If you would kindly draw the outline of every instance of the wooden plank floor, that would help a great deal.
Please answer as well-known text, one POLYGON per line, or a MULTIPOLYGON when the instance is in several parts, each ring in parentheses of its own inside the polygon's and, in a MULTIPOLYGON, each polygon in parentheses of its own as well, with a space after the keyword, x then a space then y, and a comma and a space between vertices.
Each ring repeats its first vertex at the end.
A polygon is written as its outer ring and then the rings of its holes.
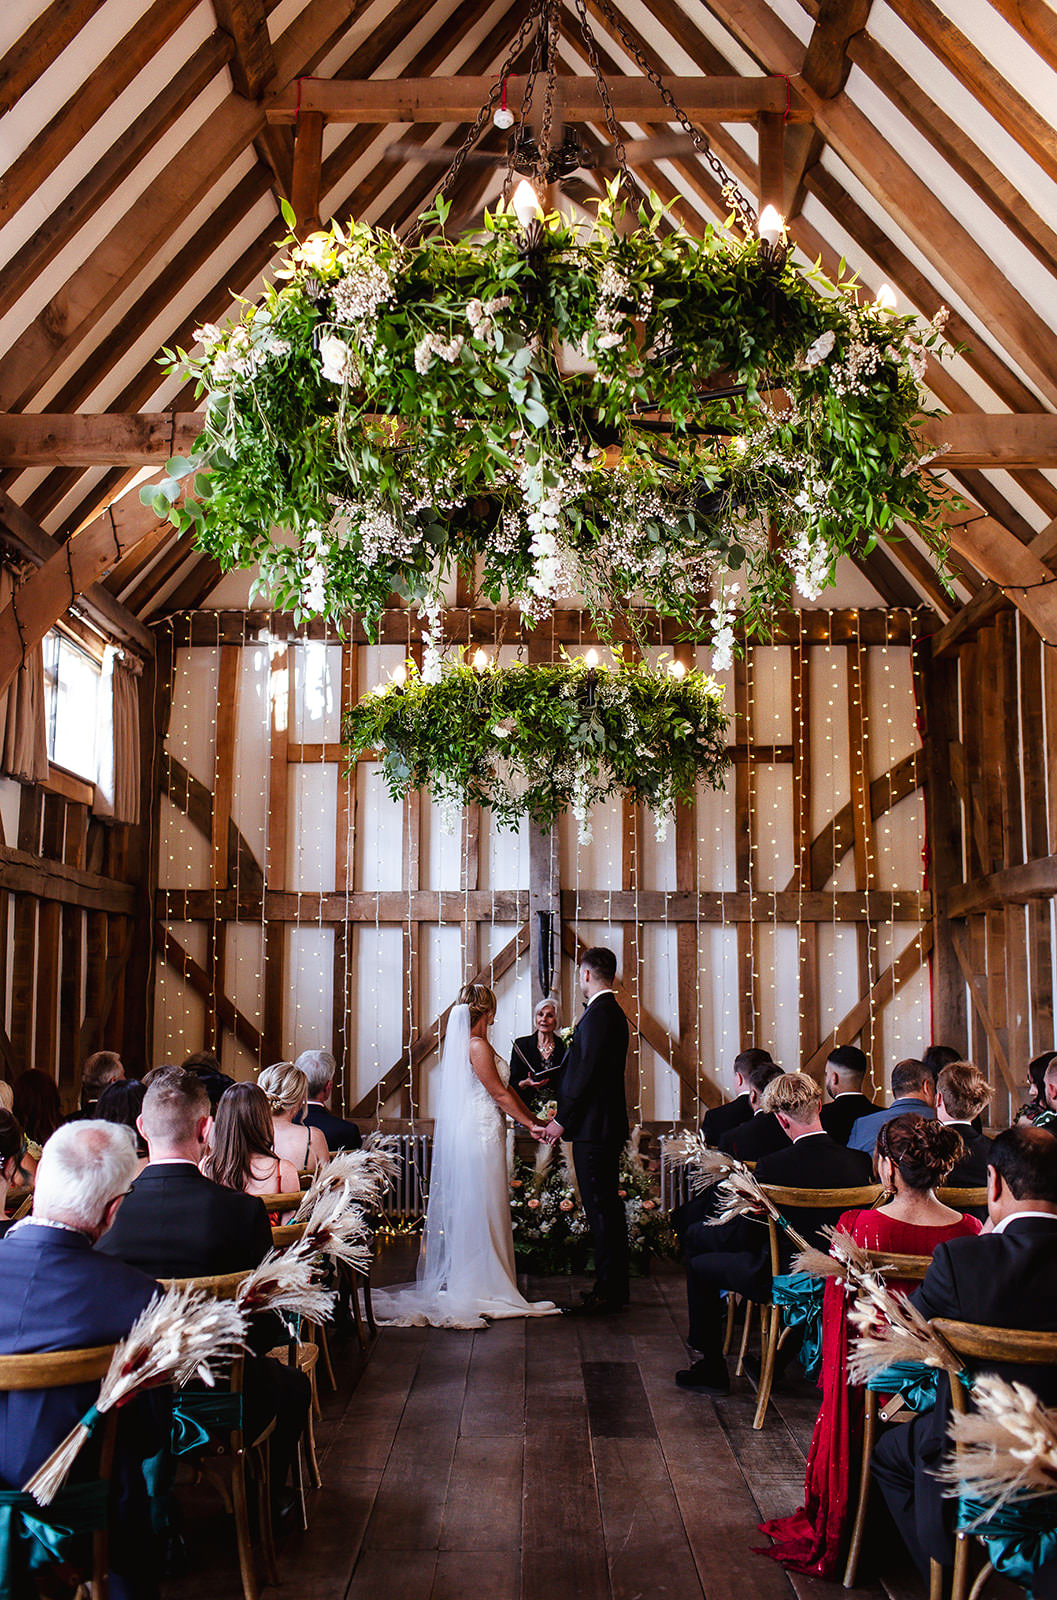
MULTIPOLYGON (((264 1600, 539 1600, 804 1600, 846 1594, 852 1600, 920 1600, 924 1587, 903 1566, 878 1584, 853 1591, 797 1577, 752 1551, 766 1540, 756 1531, 759 1520, 792 1511, 800 1503, 806 1450, 817 1403, 816 1390, 801 1380, 782 1389, 761 1433, 751 1431, 754 1395, 746 1383, 720 1403, 678 1390, 672 1373, 684 1363, 685 1294, 679 1268, 667 1265, 634 1284, 630 1313, 598 1321, 551 1318, 496 1323, 484 1332, 383 1329, 366 1361, 349 1351, 338 1352, 339 1393, 322 1395, 324 1417, 317 1429, 324 1487, 310 1498, 311 1531, 290 1538, 279 1559, 283 1583, 264 1600)), ((241 1593, 228 1525, 194 1490, 186 1506, 193 1570, 164 1588, 176 1600, 236 1600, 241 1593)), ((412 1276, 414 1247, 403 1241, 383 1249, 376 1278, 389 1283, 412 1276)), ((571 1303, 582 1279, 530 1281, 529 1296, 571 1303)))

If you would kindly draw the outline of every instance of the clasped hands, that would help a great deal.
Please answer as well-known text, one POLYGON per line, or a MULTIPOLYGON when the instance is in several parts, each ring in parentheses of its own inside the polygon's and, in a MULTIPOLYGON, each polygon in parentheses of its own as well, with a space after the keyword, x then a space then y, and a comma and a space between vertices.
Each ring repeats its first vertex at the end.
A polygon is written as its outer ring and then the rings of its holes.
POLYGON ((529 1130, 532 1135, 537 1141, 553 1145, 557 1143, 561 1137, 563 1129, 553 1118, 547 1125, 533 1124, 529 1130))

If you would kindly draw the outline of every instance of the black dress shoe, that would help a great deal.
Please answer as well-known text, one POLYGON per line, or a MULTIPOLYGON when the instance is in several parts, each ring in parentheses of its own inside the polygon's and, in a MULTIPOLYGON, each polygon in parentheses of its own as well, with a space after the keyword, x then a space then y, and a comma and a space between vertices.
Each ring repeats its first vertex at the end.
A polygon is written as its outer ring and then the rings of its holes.
POLYGON ((584 1300, 580 1305, 566 1307, 562 1307, 562 1315, 570 1317, 589 1317, 610 1315, 624 1313, 627 1309, 627 1304, 593 1297, 584 1300))
POLYGON ((676 1385, 689 1391, 707 1394, 719 1397, 730 1394, 730 1379, 725 1362, 721 1359, 717 1362, 701 1359, 693 1364, 689 1369, 678 1371, 675 1375, 676 1385))

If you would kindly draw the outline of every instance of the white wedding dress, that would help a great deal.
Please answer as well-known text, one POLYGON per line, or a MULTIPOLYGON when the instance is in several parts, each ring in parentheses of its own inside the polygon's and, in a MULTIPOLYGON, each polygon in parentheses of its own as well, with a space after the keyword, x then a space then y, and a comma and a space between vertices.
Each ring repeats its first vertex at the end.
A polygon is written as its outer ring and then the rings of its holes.
MULTIPOLYGON (((510 1211, 504 1115, 473 1070, 469 1056, 470 1030, 468 1006, 456 1005, 450 1014, 437 1086, 432 1162, 426 1220, 415 1283, 372 1293, 376 1321, 390 1325, 479 1329, 492 1319, 556 1314, 558 1308, 551 1302, 527 1302, 517 1289, 510 1211)), ((509 1066, 497 1057, 497 1067, 505 1083, 509 1075, 509 1066)))

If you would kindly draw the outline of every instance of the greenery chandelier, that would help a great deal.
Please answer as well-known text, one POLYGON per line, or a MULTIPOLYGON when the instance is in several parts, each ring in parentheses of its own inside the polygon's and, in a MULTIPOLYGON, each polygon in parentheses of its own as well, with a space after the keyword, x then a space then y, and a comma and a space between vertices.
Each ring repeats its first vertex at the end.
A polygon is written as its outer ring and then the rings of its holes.
MULTIPOLYGON (((206 395, 205 428, 191 459, 170 462, 168 478, 141 493, 224 567, 259 567, 258 587, 298 616, 361 614, 370 630, 394 591, 422 610, 433 633, 457 572, 492 603, 511 603, 536 622, 567 597, 582 596, 606 637, 633 598, 676 620, 688 636, 711 640, 717 668, 728 663, 737 626, 766 637, 769 616, 797 590, 810 600, 832 581, 838 559, 912 528, 942 560, 944 488, 927 472, 918 434, 926 353, 941 344, 942 319, 926 325, 862 294, 853 278, 830 284, 816 267, 793 268, 779 217, 760 219, 728 179, 734 227, 707 227, 699 239, 672 225, 656 197, 628 217, 629 175, 609 186, 590 224, 499 205, 480 234, 445 237, 449 205, 441 193, 407 240, 363 224, 333 225, 299 242, 292 234, 275 282, 229 326, 198 329, 199 354, 166 350, 164 359, 206 395)), ((557 40, 556 0, 538 0, 530 76, 547 71, 543 133, 526 146, 526 108, 510 143, 510 178, 518 151, 532 150, 540 184, 551 175, 549 108, 557 40)), ((499 93, 500 81, 445 180, 453 179, 499 93)), ((715 167, 715 157, 673 102, 672 111, 715 167)), ((596 57, 588 51, 612 122, 596 57)))

